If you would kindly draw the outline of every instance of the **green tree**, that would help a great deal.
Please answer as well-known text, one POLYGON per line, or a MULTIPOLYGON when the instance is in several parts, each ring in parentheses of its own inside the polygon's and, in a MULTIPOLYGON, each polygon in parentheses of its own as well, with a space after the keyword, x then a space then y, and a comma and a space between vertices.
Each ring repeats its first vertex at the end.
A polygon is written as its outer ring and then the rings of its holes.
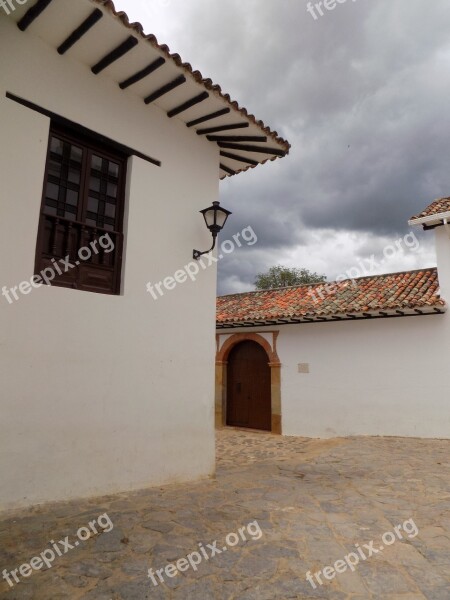
POLYGON ((290 268, 279 265, 271 267, 266 273, 258 273, 254 282, 257 290, 269 289, 314 283, 322 283, 326 282, 326 276, 315 273, 303 268, 302 269, 290 268))

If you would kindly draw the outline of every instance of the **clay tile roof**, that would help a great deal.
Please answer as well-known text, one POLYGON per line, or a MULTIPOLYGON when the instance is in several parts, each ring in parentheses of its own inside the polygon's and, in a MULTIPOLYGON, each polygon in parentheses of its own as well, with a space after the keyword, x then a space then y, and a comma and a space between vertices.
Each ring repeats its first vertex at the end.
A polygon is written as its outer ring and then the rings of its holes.
POLYGON ((411 314, 415 315, 446 311, 446 303, 440 298, 437 268, 430 269, 380 275, 324 284, 314 284, 222 296, 217 299, 217 324, 219 328, 243 325, 291 322, 302 322, 351 318, 411 314))
POLYGON ((210 143, 220 159, 218 163, 218 176, 222 179, 289 154, 290 144, 264 123, 235 101, 210 79, 205 77, 176 53, 172 53, 167 45, 159 43, 155 35, 145 33, 142 24, 130 21, 126 13, 117 10, 112 0, 29 0, 16 5, 7 18, 11 19, 25 35, 34 35, 56 48, 64 61, 67 54, 71 61, 80 63, 89 68, 95 76, 108 79, 119 87, 123 94, 131 95, 147 105, 154 105, 172 119, 179 120, 195 135, 201 136, 210 143))
POLYGON ((446 197, 434 201, 426 208, 421 212, 417 214, 410 218, 409 224, 417 224, 428 221, 439 220, 439 217, 446 216, 450 213, 450 197, 446 197), (432 218, 436 217, 436 219, 432 218))

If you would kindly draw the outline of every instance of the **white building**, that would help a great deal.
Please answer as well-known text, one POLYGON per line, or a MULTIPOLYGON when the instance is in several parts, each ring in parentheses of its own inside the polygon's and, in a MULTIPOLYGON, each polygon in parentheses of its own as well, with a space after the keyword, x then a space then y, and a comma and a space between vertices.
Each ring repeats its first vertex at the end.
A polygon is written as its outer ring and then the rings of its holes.
POLYGON ((0 258, 0 376, 1 380, 0 503, 1 509, 126 490, 210 476, 214 470, 213 344, 208 341, 214 324, 216 269, 200 270, 195 283, 179 272, 192 258, 192 248, 208 248, 212 240, 199 211, 218 199, 218 180, 287 153, 290 146, 209 81, 167 49, 103 0, 14 0, 0 8, 0 179, 1 183, 0 258), (165 294, 156 300, 146 290, 146 282, 164 282, 165 294), (52 285, 42 285, 42 270, 49 281, 53 272, 52 285))
POLYGON ((411 225, 419 224, 435 230, 438 268, 369 277, 327 285, 320 284, 238 294, 219 298, 217 308, 216 397, 216 423, 270 430, 277 433, 310 437, 328 437, 358 435, 410 436, 450 439, 450 396, 447 375, 450 352, 450 316, 443 298, 450 298, 450 219, 450 198, 434 201, 423 213, 409 220, 411 225))

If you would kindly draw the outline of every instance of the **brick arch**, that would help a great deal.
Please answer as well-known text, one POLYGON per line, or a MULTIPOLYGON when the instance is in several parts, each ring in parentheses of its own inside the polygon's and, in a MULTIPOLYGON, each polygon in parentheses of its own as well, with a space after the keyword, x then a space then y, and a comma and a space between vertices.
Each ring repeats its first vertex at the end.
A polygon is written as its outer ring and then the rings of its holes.
POLYGON ((242 333, 237 333, 226 339, 224 343, 217 353, 216 360, 217 362, 222 363, 227 361, 229 353, 234 346, 244 341, 252 341, 258 343, 266 351, 269 361, 269 366, 280 366, 280 360, 277 353, 275 341, 274 344, 274 349, 270 344, 263 336, 257 333, 247 332, 242 333))
POLYGON ((281 434, 281 363, 277 352, 276 343, 279 331, 272 331, 273 339, 273 347, 261 334, 250 332, 236 333, 227 338, 220 348, 220 336, 217 334, 216 377, 215 410, 217 427, 223 427, 226 423, 227 389, 227 371, 228 357, 232 348, 238 344, 245 341, 250 341, 255 342, 261 346, 267 354, 271 373, 271 389, 272 433, 281 434))

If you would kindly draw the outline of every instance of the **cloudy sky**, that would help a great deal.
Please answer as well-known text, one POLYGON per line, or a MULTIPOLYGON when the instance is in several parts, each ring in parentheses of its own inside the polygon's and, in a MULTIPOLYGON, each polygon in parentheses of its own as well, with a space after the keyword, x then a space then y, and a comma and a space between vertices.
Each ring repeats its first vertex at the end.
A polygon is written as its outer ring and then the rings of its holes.
POLYGON ((437 197, 450 195, 450 0, 340 0, 333 11, 308 13, 306 0, 116 0, 115 5, 143 24, 147 33, 151 33, 212 80, 293 145, 289 156, 221 182, 221 203, 233 212, 221 239, 226 239, 250 225, 258 237, 256 245, 245 247, 224 258, 219 267, 219 294, 252 290, 255 274, 277 264, 307 268, 326 275, 330 281, 350 268, 368 264, 374 254, 379 273, 435 266, 432 232, 414 231, 420 243, 403 243, 397 252, 385 251, 410 232, 407 219, 437 197))

